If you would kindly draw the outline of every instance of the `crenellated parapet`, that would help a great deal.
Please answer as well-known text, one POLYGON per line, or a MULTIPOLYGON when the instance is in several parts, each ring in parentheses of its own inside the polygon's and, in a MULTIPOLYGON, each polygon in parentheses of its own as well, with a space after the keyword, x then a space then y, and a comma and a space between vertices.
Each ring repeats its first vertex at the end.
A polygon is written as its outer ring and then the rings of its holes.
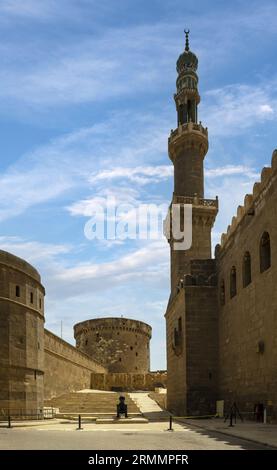
POLYGON ((263 201, 265 196, 273 184, 275 184, 277 179, 277 149, 273 150, 271 165, 270 167, 264 167, 261 173, 261 182, 255 182, 253 186, 252 194, 246 194, 243 206, 241 205, 238 206, 236 216, 233 216, 231 223, 228 227, 226 233, 221 234, 221 244, 218 246, 221 248, 225 248, 231 238, 236 232, 237 228, 241 223, 244 218, 248 216, 254 215, 263 201))

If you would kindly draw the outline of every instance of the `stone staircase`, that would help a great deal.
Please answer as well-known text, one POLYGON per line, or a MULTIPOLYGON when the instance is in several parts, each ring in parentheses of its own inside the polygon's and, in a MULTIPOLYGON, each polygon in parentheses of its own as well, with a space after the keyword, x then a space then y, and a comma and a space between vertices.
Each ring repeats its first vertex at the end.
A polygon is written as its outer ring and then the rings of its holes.
POLYGON ((149 392, 134 392, 129 394, 130 398, 134 401, 142 414, 148 421, 165 421, 169 420, 170 413, 160 407, 153 399, 149 397, 149 392))
POLYGON ((50 400, 45 401, 45 407, 59 408, 59 416, 75 416, 80 414, 84 417, 93 418, 97 418, 114 417, 116 414, 116 405, 119 401, 119 395, 125 395, 125 402, 128 406, 128 415, 131 417, 138 417, 142 415, 137 405, 130 396, 128 393, 106 392, 100 392, 94 391, 93 393, 89 392, 73 392, 61 395, 50 400))

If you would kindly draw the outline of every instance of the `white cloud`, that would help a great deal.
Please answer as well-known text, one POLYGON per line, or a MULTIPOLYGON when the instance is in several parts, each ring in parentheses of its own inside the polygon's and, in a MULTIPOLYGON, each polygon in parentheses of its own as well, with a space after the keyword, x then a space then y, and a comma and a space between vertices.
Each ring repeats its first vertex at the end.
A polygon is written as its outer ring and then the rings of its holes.
POLYGON ((167 179, 173 175, 173 165, 158 165, 156 166, 141 166, 132 168, 128 167, 118 167, 106 170, 103 170, 99 172, 94 174, 90 177, 90 181, 93 183, 100 181, 107 181, 115 179, 126 179, 139 185, 145 185, 151 183, 156 183, 167 179))
POLYGON ((55 2, 48 0, 2 0, 0 4, 0 12, 3 14, 7 14, 16 16, 31 17, 44 17, 48 15, 55 4, 55 2))
MULTIPOLYGON (((156 122, 151 115, 139 115, 134 118, 127 113, 111 117, 108 121, 87 128, 81 129, 55 139, 47 144, 22 157, 13 165, 0 174, 0 221, 21 214, 31 206, 41 204, 52 199, 58 198, 70 190, 90 188, 93 180, 91 176, 99 167, 109 168, 124 161, 126 165, 132 164, 139 157, 141 162, 160 160, 166 146, 167 124, 166 119, 161 117, 160 121, 156 122), (122 129, 126 129, 126 123, 131 125, 122 142, 122 129)), ((155 173, 150 165, 146 171, 155 173)), ((126 187, 124 198, 129 191, 126 187)), ((100 170, 99 173, 107 170, 100 170)))
MULTIPOLYGON (((26 106, 36 107, 41 106, 45 107, 105 100, 122 95, 132 95, 147 91, 155 91, 157 86, 162 87, 165 83, 160 81, 161 72, 165 72, 172 58, 176 55, 174 39, 169 36, 173 26, 166 24, 154 24, 112 29, 101 29, 91 39, 84 35, 77 42, 73 39, 53 45, 50 49, 48 43, 42 43, 38 49, 37 43, 32 42, 25 44, 24 55, 24 63, 20 61, 22 52, 20 45, 10 45, 11 50, 7 50, 5 56, 5 67, 0 74, 1 82, 0 96, 4 100, 15 100, 26 106), (158 61, 153 60, 154 56, 159 57, 158 61), (163 55, 158 53, 163 49, 163 55)), ((171 72, 174 81, 174 67, 171 72)))
POLYGON ((204 94, 202 114, 203 122, 207 123, 211 136, 230 136, 245 133, 248 128, 257 124, 273 119, 277 108, 276 81, 269 81, 265 84, 261 83, 253 86, 243 84, 229 85, 219 89, 210 90, 204 94))
POLYGON ((260 175, 251 168, 247 166, 241 165, 226 165, 226 166, 209 169, 205 169, 205 178, 217 178, 225 176, 242 175, 249 178, 259 178, 260 175))
POLYGON ((113 261, 98 264, 90 263, 83 263, 71 268, 65 269, 56 274, 55 279, 58 281, 65 281, 71 283, 80 282, 83 280, 95 280, 97 284, 105 280, 108 288, 108 280, 111 279, 116 283, 124 281, 133 281, 137 278, 142 277, 151 277, 154 275, 162 275, 162 266, 167 264, 168 256, 168 249, 167 242, 165 241, 150 242, 137 250, 125 255, 120 258, 113 261))
POLYGON ((274 114, 274 111, 272 107, 268 104, 262 104, 264 105, 260 105, 260 112, 263 114, 274 114))
POLYGON ((31 263, 45 264, 53 262, 54 259, 62 255, 69 253, 72 249, 71 245, 63 244, 58 244, 44 243, 36 241, 30 241, 19 237, 7 236, 1 236, 0 241, 1 249, 5 251, 11 252, 16 255, 24 259, 31 263))

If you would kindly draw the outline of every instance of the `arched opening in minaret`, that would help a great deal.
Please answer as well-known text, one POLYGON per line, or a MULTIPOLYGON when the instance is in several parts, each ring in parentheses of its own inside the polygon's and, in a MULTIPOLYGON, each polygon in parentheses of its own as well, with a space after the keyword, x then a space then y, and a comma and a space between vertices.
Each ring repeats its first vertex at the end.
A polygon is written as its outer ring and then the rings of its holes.
POLYGON ((191 100, 188 100, 187 103, 187 122, 193 121, 192 120, 192 104, 191 100))

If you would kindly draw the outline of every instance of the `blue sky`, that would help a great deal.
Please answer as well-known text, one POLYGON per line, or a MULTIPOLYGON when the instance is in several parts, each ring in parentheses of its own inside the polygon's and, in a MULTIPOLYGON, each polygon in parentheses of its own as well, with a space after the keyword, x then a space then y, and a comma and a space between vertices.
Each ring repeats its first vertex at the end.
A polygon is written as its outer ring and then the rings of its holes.
POLYGON ((148 240, 119 243, 88 241, 84 235, 84 226, 89 217, 92 203, 108 195, 137 205, 142 202, 170 203, 173 188, 171 165, 167 155, 167 138, 171 128, 176 128, 175 106, 172 97, 175 91, 176 61, 184 46, 184 28, 191 29, 191 48, 199 57, 200 120, 209 128, 210 149, 205 161, 206 177, 206 197, 220 196, 220 210, 213 236, 214 244, 230 222, 244 196, 259 179, 262 167, 270 164, 272 152, 276 145, 277 81, 276 58, 276 30, 277 3, 272 1, 258 2, 234 1, 198 1, 90 0, 0 0, 0 128, 1 148, 0 171, 0 247, 25 258, 40 270, 46 290, 46 327, 59 334, 62 319, 65 339, 72 341, 73 323, 98 316, 124 316, 148 322, 153 326, 152 353, 152 369, 165 368, 165 326, 163 317, 169 293, 169 253, 166 241, 148 240))

